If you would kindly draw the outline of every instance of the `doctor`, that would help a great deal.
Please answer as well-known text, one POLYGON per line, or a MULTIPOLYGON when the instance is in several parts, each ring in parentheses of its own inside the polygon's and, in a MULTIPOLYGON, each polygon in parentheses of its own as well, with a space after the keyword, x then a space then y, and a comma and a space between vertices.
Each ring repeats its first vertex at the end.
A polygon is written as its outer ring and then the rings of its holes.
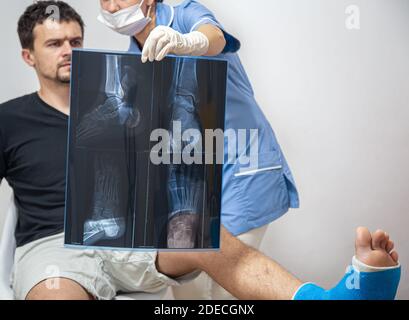
MULTIPOLYGON (((249 150, 253 144, 258 144, 258 170, 251 170, 251 174, 241 174, 246 166, 237 161, 233 163, 225 163, 223 169, 222 220, 222 224, 234 235, 248 245, 258 248, 269 224, 283 215, 291 208, 299 208, 298 195, 294 180, 288 165, 271 127, 256 101, 252 87, 237 53, 240 48, 240 42, 223 28, 211 11, 195 0, 186 0, 174 8, 160 0, 100 0, 101 10, 98 20, 113 30, 131 39, 129 51, 142 54, 142 63, 160 61, 168 54, 198 56, 214 56, 229 61, 227 92, 225 129, 235 130, 244 129, 258 129, 258 141, 249 140, 245 149, 249 150)), ((176 299, 230 299, 233 297, 206 275, 202 273, 195 281, 173 290, 176 299)), ((237 154, 237 159, 242 155, 237 154)))

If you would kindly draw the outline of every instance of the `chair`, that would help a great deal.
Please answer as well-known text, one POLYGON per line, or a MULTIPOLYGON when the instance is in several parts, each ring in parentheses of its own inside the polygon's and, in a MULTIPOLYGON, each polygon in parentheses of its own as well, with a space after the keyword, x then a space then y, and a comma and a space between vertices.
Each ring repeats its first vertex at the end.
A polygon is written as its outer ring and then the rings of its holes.
MULTIPOLYGON (((14 233, 17 221, 17 210, 14 203, 14 196, 12 196, 10 202, 3 230, 0 236, 0 300, 13 300, 14 296, 10 281, 10 277, 12 272, 14 261, 14 256, 16 245, 16 241, 14 235, 14 233)), ((165 295, 167 290, 165 289, 155 294, 147 293, 136 293, 119 295, 113 300, 161 300, 165 295)))

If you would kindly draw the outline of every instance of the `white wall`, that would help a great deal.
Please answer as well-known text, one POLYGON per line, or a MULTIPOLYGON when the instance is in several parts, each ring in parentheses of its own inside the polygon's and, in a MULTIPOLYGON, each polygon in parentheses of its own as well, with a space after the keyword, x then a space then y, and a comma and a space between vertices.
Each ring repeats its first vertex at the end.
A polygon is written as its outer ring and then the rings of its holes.
MULTIPOLYGON (((274 127, 297 181, 303 208, 291 212, 271 226, 261 249, 303 279, 316 282, 328 287, 338 282, 353 253, 354 228, 361 225, 386 229, 395 239, 403 267, 409 266, 409 205, 407 200, 409 192, 409 84, 408 80, 409 70, 409 0, 311 0, 305 1, 279 0, 201 0, 212 9, 228 30, 240 38, 243 46, 240 54, 254 86, 258 101, 274 127), (352 4, 359 5, 361 12, 361 30, 350 31, 345 27, 346 7, 352 4)), ((9 8, 1 12, 2 47, 0 63, 0 102, 37 89, 35 75, 21 62, 15 28, 18 17, 31 1, 9 1, 9 8)), ((100 26, 95 19, 97 12, 97 1, 69 0, 71 4, 82 14, 87 25, 86 46, 96 48, 127 49, 127 40, 100 26)), ((400 299, 409 299, 409 276, 404 272, 399 294, 400 299)), ((9 190, 4 183, 0 190, 0 217, 4 213, 9 190)))

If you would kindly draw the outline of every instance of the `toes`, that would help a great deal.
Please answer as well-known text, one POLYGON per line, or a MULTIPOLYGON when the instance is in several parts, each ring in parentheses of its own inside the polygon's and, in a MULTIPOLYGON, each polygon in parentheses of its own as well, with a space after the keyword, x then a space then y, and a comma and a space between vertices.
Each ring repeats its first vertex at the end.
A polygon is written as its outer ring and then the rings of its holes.
POLYGON ((381 244, 380 244, 382 249, 386 250, 387 244, 388 246, 389 238, 389 234, 385 232, 384 233, 384 238, 381 242, 381 244))
POLYGON ((372 236, 372 247, 374 250, 378 249, 385 249, 386 243, 384 245, 385 239, 385 232, 381 230, 377 230, 372 236))
POLYGON ((397 252, 395 251, 393 251, 390 255, 395 262, 398 263, 399 259, 399 256, 397 252))
POLYGON ((394 248, 394 242, 390 240, 389 240, 386 246, 386 250, 389 254, 394 248))
POLYGON ((356 238, 355 245, 357 253, 361 250, 371 250, 372 237, 370 232, 367 228, 363 227, 359 227, 356 232, 356 238))

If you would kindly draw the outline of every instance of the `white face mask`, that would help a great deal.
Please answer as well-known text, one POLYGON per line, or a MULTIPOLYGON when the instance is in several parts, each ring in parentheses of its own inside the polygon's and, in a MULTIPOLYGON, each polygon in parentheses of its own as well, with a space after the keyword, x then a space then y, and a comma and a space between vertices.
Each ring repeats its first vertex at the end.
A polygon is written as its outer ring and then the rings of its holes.
POLYGON ((114 13, 113 14, 101 8, 98 18, 99 21, 113 30, 121 34, 128 36, 133 36, 141 32, 151 21, 149 15, 151 7, 149 9, 148 13, 148 17, 145 17, 141 8, 142 5, 145 0, 143 0, 140 4, 134 5, 124 9, 122 9, 114 13))

